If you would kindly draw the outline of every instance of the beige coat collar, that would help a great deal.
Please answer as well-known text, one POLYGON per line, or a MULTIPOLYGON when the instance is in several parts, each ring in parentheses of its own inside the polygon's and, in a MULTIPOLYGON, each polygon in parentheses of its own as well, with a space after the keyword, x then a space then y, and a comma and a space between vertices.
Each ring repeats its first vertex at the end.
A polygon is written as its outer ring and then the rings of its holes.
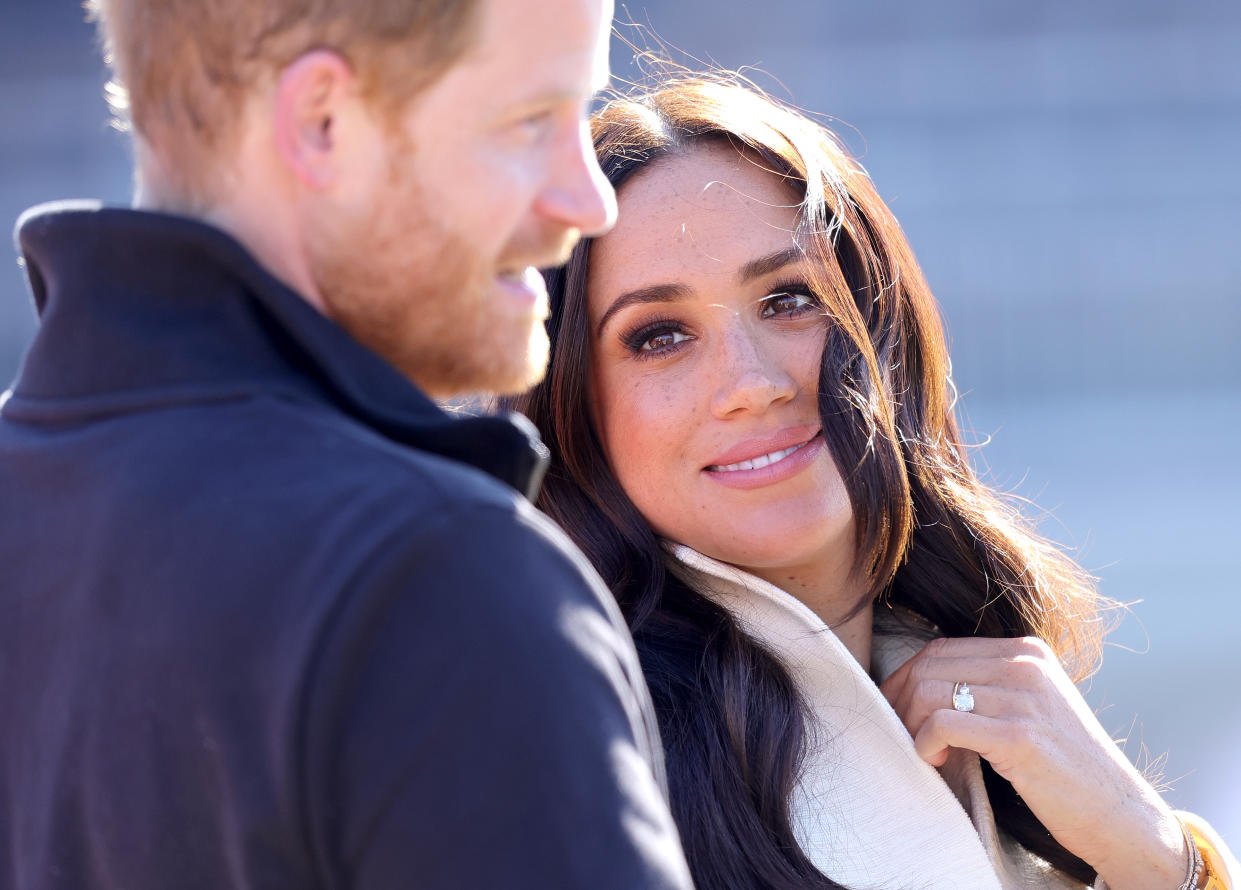
MULTIPOLYGON (((1017 890, 1083 887, 999 835, 985 790, 978 755, 956 749, 939 772, 919 759, 909 734, 876 685, 828 626, 795 597, 763 580, 680 545, 669 545, 670 569, 697 590, 730 611, 744 631, 767 646, 787 666, 811 712, 809 748, 790 804, 797 838, 816 868, 854 890, 913 888, 920 890, 1017 890)), ((919 649, 927 637, 906 626, 902 633, 876 620, 871 673, 881 681, 919 649)))

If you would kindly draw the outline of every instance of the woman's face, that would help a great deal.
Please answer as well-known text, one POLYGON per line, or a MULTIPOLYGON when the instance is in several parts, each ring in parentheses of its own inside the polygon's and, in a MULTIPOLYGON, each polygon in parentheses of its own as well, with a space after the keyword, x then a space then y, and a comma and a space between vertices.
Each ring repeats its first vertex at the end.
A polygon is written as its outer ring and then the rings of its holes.
POLYGON ((791 589, 828 573, 847 575, 854 557, 852 514, 845 486, 823 439, 817 407, 818 372, 828 322, 805 283, 807 267, 794 238, 800 195, 790 186, 727 146, 708 145, 658 162, 633 176, 619 191, 619 220, 612 232, 593 243, 588 278, 592 408, 608 461, 626 493, 657 533, 791 589))

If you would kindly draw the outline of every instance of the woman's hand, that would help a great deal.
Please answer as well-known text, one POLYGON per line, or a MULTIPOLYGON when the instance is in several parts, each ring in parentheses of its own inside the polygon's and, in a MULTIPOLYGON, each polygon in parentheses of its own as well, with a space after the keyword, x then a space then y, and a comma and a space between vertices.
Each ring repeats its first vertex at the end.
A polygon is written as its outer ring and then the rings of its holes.
POLYGON ((1110 739, 1048 646, 1039 639, 943 638, 932 641, 881 684, 881 690, 913 736, 919 756, 935 767, 945 764, 950 746, 974 750, 1011 784, 1057 841, 1096 869, 1112 890, 1176 890, 1185 879, 1187 856, 1180 827, 1171 810, 1110 739), (952 699, 956 682, 967 682, 976 704, 970 713, 954 711, 952 699))

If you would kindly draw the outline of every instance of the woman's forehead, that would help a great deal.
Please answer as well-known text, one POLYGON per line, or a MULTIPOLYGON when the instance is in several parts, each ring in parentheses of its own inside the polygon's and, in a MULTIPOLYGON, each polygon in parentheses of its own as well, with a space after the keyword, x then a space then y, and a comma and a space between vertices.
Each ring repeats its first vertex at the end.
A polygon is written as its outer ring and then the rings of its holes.
POLYGON ((793 244, 800 212, 800 195, 788 182, 762 166, 752 157, 722 145, 705 145, 687 152, 663 158, 635 174, 618 191, 618 222, 612 231, 591 244, 591 284, 605 291, 622 291, 658 282, 645 279, 718 274, 731 275, 748 262, 793 244))

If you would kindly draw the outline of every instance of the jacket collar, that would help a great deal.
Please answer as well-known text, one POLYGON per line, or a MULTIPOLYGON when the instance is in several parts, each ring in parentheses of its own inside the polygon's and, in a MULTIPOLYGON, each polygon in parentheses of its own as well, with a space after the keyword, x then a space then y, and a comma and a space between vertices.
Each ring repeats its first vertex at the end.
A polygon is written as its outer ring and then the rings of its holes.
POLYGON ((698 591, 730 611, 744 630, 785 663, 811 713, 810 747, 789 805, 798 840, 815 866, 847 886, 917 886, 935 890, 954 890, 961 887, 995 890, 1067 890, 1082 886, 1003 836, 995 821, 977 753, 955 747, 938 773, 918 757, 912 739, 876 686, 941 631, 925 619, 904 607, 876 607, 869 677, 826 623, 791 594, 757 577, 686 547, 668 543, 669 568, 698 591))
POLYGON ((918 756, 911 737, 872 679, 883 679, 919 650, 930 632, 928 624, 911 612, 877 609, 869 676, 825 622, 792 595, 757 577, 678 544, 668 544, 669 568, 691 586, 731 612, 743 630, 784 662, 809 712, 808 744, 801 772, 790 800, 790 813, 799 843, 817 868, 847 886, 918 886, 936 890, 1012 890, 1034 885, 1000 879, 997 874, 1006 869, 976 755, 955 750, 943 777, 918 756))
POLYGON ((157 404, 278 392, 323 401, 397 442, 473 465, 531 496, 539 488, 548 454, 532 425, 519 415, 460 417, 446 413, 383 359, 369 351, 258 263, 238 241, 214 227, 185 217, 101 206, 93 202, 69 202, 35 207, 18 221, 17 236, 41 324, 12 390, 1 403, 4 416, 29 422, 56 422, 140 409, 157 404))
MULTIPOLYGON (((750 573, 707 556, 685 545, 667 542, 665 546, 674 571, 695 589, 706 593, 736 616, 750 634, 776 653, 786 653, 792 639, 811 639, 818 657, 825 657, 838 669, 845 670, 860 682, 866 673, 827 624, 792 594, 750 573)), ((871 656, 868 672, 875 682, 882 682, 932 638, 943 635, 933 624, 912 611, 900 606, 880 606, 874 610, 871 656)))

